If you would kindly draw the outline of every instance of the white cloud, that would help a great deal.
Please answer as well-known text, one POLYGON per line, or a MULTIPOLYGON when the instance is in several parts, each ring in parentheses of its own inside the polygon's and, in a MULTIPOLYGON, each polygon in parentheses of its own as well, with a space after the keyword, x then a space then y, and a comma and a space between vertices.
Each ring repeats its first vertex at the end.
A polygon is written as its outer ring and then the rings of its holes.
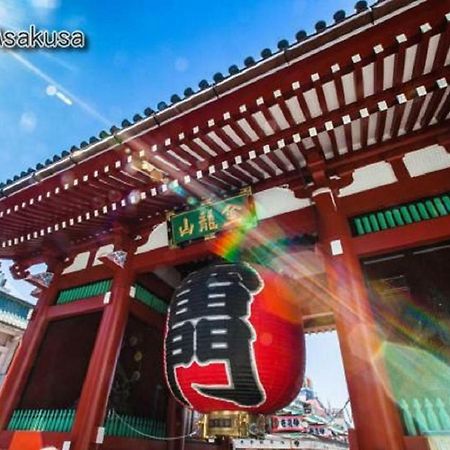
POLYGON ((57 89, 56 86, 50 84, 50 85, 47 86, 46 91, 47 95, 52 96, 56 94, 57 93, 57 89))
POLYGON ((36 8, 43 9, 51 10, 56 9, 59 5, 59 0, 31 0, 31 2, 32 6, 36 8))
POLYGON ((175 60, 175 69, 180 72, 183 72, 187 70, 189 65, 189 61, 186 58, 180 57, 175 60))
POLYGON ((2 27, 14 29, 19 27, 23 21, 23 11, 20 5, 17 5, 17 1, 13 0, 4 0, 0 2, 0 24, 2 27))
POLYGON ((48 23, 53 20, 54 13, 60 4, 60 0, 28 0, 38 20, 48 23))
POLYGON ((37 120, 35 115, 33 113, 29 112, 23 112, 20 118, 19 124, 22 130, 29 133, 33 132, 35 129, 37 124, 37 120))

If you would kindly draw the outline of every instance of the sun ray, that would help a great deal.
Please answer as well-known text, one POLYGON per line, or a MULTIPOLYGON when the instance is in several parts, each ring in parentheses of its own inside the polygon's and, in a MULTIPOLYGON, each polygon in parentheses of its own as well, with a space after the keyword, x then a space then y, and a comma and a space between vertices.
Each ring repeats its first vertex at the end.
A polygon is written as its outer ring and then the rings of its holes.
POLYGON ((86 112, 91 116, 96 119, 104 125, 110 125, 111 121, 109 120, 93 108, 87 103, 66 89, 50 76, 48 75, 38 67, 22 55, 13 51, 6 52, 13 58, 34 74, 36 76, 50 85, 54 85, 67 99, 71 99, 74 103, 86 112))

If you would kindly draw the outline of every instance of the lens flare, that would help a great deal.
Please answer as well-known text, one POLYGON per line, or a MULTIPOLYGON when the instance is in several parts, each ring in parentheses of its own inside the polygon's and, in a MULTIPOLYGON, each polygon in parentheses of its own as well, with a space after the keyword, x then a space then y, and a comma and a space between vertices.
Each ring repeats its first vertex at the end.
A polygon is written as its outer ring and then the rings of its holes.
MULTIPOLYGON (((74 103, 94 118, 104 125, 109 125, 110 121, 84 101, 73 94, 63 87, 38 67, 27 59, 23 55, 13 51, 7 51, 8 54, 41 80, 47 83, 47 86, 52 86, 58 90, 54 94, 63 102, 70 106, 74 103)), ((53 87, 50 91, 53 92, 53 87)))
MULTIPOLYGON (((386 393, 398 402, 417 397, 447 398, 449 392, 450 368, 449 362, 450 321, 433 316, 418 300, 413 298, 406 292, 400 295, 396 307, 384 299, 386 284, 378 282, 371 286, 371 311, 378 329, 364 324, 364 320, 357 322, 351 331, 356 341, 364 340, 365 346, 357 346, 349 352, 353 352, 360 347, 365 350, 364 354, 352 354, 354 358, 365 360, 364 364, 370 364, 378 374, 386 393), (393 389, 386 385, 385 367, 393 389), (402 308, 398 308, 398 303, 402 303, 402 308)), ((214 253, 229 261, 245 260, 267 266, 284 274, 292 283, 301 299, 301 292, 307 290, 315 299, 333 310, 340 310, 341 317, 349 316, 350 320, 361 313, 350 293, 344 298, 338 297, 328 288, 320 255, 316 254, 317 258, 308 261, 298 257, 294 248, 278 237, 285 236, 284 230, 275 224, 250 229, 241 226, 218 237, 214 243, 214 253), (316 276, 321 270, 323 276, 316 276)), ((348 268, 339 264, 335 269, 337 280, 349 279, 348 268)), ((279 305, 273 306, 279 309, 279 305)))

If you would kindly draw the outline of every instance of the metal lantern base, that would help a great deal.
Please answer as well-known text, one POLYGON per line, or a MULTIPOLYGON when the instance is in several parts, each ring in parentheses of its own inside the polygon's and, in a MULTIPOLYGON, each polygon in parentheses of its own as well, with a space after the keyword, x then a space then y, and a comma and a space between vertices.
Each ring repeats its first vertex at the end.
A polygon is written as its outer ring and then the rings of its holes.
POLYGON ((265 433, 265 417, 262 415, 253 415, 246 412, 238 411, 215 411, 203 415, 202 419, 199 422, 202 438, 207 440, 219 437, 241 438, 256 437, 262 437, 265 433))

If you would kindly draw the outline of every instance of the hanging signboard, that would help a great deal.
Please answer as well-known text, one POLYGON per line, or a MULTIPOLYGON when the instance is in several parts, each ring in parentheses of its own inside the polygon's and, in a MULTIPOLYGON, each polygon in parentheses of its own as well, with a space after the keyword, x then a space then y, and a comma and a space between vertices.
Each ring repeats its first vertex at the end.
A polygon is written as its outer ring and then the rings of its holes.
POLYGON ((299 415, 289 415, 281 416, 275 415, 271 417, 271 433, 286 432, 304 432, 307 428, 309 424, 303 421, 303 416, 299 415))
POLYGON ((194 209, 177 213, 172 212, 167 215, 169 239, 170 245, 174 247, 188 244, 192 241, 213 238, 219 232, 235 228, 248 229, 255 227, 257 223, 257 219, 255 211, 254 202, 250 190, 244 190, 239 195, 216 202, 212 202, 204 203, 200 206, 194 209))

